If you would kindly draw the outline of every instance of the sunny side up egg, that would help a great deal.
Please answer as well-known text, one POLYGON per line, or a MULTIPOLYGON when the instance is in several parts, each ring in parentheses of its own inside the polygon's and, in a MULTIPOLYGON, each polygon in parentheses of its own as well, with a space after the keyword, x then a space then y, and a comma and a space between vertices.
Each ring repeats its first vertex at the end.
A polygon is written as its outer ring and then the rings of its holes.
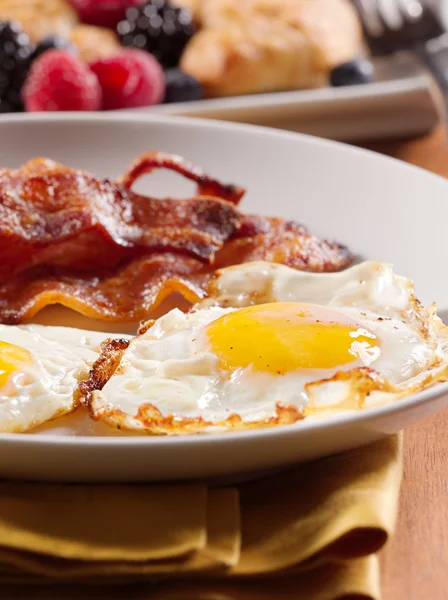
POLYGON ((16 326, 0 325, 0 432, 26 432, 47 421, 66 414, 75 408, 74 392, 76 391, 80 378, 87 376, 90 367, 98 357, 101 343, 110 335, 102 333, 84 331, 72 328, 36 325, 16 326))
POLYGON ((116 363, 103 387, 86 395, 84 400, 92 417, 124 429, 159 434, 168 434, 268 426, 299 421, 306 417, 362 408, 399 399, 446 377, 448 361, 448 330, 436 316, 434 307, 425 310, 415 299, 411 282, 394 274, 390 265, 366 262, 336 274, 316 274, 300 272, 278 264, 260 262, 240 265, 220 271, 211 284, 208 298, 187 314, 175 309, 149 326, 146 332, 134 338, 116 363))

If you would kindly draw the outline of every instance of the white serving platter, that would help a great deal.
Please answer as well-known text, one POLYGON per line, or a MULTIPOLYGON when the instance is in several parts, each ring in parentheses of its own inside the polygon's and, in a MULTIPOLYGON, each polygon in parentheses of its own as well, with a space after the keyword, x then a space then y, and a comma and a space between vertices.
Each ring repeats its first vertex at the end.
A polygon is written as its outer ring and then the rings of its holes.
MULTIPOLYGON (((0 165, 16 166, 35 156, 46 156, 75 167, 84 168, 100 176, 116 177, 142 151, 154 149, 180 154, 221 179, 247 186, 248 194, 242 205, 244 210, 295 219, 307 225, 314 233, 343 242, 364 258, 394 263, 395 272, 415 280, 418 297, 426 304, 436 300, 441 310, 448 310, 448 294, 446 229, 448 221, 448 181, 393 159, 333 142, 296 134, 242 125, 155 115, 60 114, 15 116, 0 119, 0 165)), ((79 414, 32 434, 0 434, 0 477, 60 481, 167 481, 182 478, 219 478, 288 467, 297 462, 312 459, 358 446, 400 430, 448 405, 448 385, 441 384, 409 398, 384 407, 357 412, 317 423, 305 420, 295 425, 266 430, 176 437, 115 436, 88 426, 79 414)), ((163 171, 152 175, 139 182, 140 187, 152 195, 185 195, 184 181, 163 171)), ((66 325, 92 327, 95 323, 78 320, 68 310, 58 316, 66 325)))

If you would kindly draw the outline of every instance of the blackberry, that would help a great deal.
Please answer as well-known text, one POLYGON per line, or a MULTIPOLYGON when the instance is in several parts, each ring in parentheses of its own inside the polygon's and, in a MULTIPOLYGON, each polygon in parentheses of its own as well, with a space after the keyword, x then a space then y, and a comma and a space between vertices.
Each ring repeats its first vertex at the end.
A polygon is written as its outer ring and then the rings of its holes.
POLYGON ((34 60, 45 52, 52 49, 59 49, 68 50, 77 53, 77 48, 70 41, 65 38, 58 35, 49 36, 40 41, 34 50, 33 59, 34 60))
POLYGON ((122 45, 146 50, 151 53, 157 58, 164 68, 174 67, 178 65, 184 47, 196 31, 192 13, 188 10, 174 6, 167 0, 151 0, 140 6, 132 6, 126 10, 126 19, 118 24, 117 29, 122 45))
POLYGON ((23 31, 19 23, 12 21, 0 21, 0 113, 16 112, 23 111, 24 109, 21 97, 21 90, 31 63, 33 48, 30 42, 29 36, 23 31))

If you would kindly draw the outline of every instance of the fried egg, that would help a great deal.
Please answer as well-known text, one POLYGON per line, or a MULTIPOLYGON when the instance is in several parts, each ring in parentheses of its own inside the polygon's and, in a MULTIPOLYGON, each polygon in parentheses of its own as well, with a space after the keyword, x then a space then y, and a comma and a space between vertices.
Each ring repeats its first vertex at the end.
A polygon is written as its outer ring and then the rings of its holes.
POLYGON ((446 377, 448 361, 448 330, 436 315, 434 306, 426 309, 415 299, 412 282, 394 274, 391 265, 366 262, 339 273, 319 274, 300 272, 279 264, 258 262, 222 269, 211 283, 208 298, 187 314, 175 309, 153 323, 116 356, 104 354, 95 367, 104 374, 109 366, 105 385, 85 395, 84 400, 91 416, 123 429, 163 434, 236 429, 294 423, 307 417, 363 408, 397 400, 446 377))
POLYGON ((87 376, 90 367, 98 357, 101 343, 108 335, 103 333, 84 331, 66 327, 56 327, 37 325, 14 326, 0 325, 0 432, 22 432, 27 431, 47 421, 72 411, 75 406, 74 393, 77 388, 80 378, 87 376))

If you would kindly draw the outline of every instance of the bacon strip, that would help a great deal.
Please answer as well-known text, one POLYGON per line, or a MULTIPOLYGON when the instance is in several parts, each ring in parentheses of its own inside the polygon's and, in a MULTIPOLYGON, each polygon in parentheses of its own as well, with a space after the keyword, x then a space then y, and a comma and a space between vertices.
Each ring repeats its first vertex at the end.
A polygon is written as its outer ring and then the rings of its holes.
POLYGON ((70 168, 46 159, 38 159, 31 161, 18 170, 0 169, 0 282, 15 273, 40 265, 56 265, 91 271, 106 266, 113 266, 124 260, 161 250, 174 251, 209 261, 228 238, 238 230, 242 216, 228 200, 235 202, 243 195, 244 190, 209 179, 196 168, 176 157, 172 158, 154 153, 140 158, 125 176, 123 184, 98 179, 88 173, 70 168), (152 198, 133 193, 129 188, 137 178, 157 167, 173 168, 198 182, 203 196, 184 200, 152 198))
POLYGON ((237 205, 245 193, 245 189, 231 184, 224 184, 215 179, 210 177, 204 173, 202 169, 187 162, 182 157, 154 151, 146 153, 138 158, 118 181, 118 183, 129 191, 137 179, 146 174, 150 173, 156 168, 162 168, 172 170, 197 183, 198 187, 198 195, 217 197, 233 203, 237 205))
POLYGON ((205 286, 204 275, 200 275, 203 264, 199 260, 169 253, 159 253, 132 261, 124 267, 113 270, 104 270, 93 275, 58 267, 41 267, 18 275, 0 287, 0 322, 7 324, 19 324, 33 316, 47 305, 60 304, 89 317, 115 322, 136 321, 146 319, 151 311, 173 292, 178 291, 190 302, 194 303, 203 297, 205 286))
POLYGON ((239 229, 217 254, 213 263, 214 270, 246 262, 263 260, 283 264, 299 270, 318 272, 333 272, 348 267, 353 261, 353 257, 345 246, 319 238, 310 234, 304 226, 295 222, 278 218, 253 215, 246 215, 239 229))
POLYGON ((339 270, 351 264, 352 258, 346 248, 314 237, 301 225, 281 219, 257 216, 244 216, 235 208, 245 191, 241 188, 221 183, 178 157, 150 151, 136 160, 118 182, 99 179, 85 172, 73 169, 47 159, 35 159, 17 170, 0 169, 0 322, 12 324, 25 321, 49 304, 62 304, 87 316, 117 322, 146 320, 157 306, 173 292, 180 292, 188 302, 194 303, 204 297, 215 269, 256 260, 266 260, 285 264, 297 269, 322 272, 339 270), (171 169, 196 182, 199 196, 187 200, 157 199, 134 193, 131 189, 137 179, 157 168, 171 169))
POLYGON ((94 275, 61 267, 41 267, 29 270, 12 278, 0 288, 0 323, 17 324, 30 318, 47 305, 59 303, 90 317, 118 322, 146 320, 165 298, 174 292, 179 292, 189 302, 193 304, 205 296, 209 281, 216 269, 255 260, 269 260, 282 263, 303 270, 318 272, 336 271, 351 265, 352 257, 345 247, 318 239, 310 234, 300 225, 279 219, 247 216, 244 220, 240 231, 219 250, 212 264, 205 264, 196 258, 165 252, 132 259, 124 265, 98 271, 94 275), (241 231, 247 235, 242 238, 241 231))

